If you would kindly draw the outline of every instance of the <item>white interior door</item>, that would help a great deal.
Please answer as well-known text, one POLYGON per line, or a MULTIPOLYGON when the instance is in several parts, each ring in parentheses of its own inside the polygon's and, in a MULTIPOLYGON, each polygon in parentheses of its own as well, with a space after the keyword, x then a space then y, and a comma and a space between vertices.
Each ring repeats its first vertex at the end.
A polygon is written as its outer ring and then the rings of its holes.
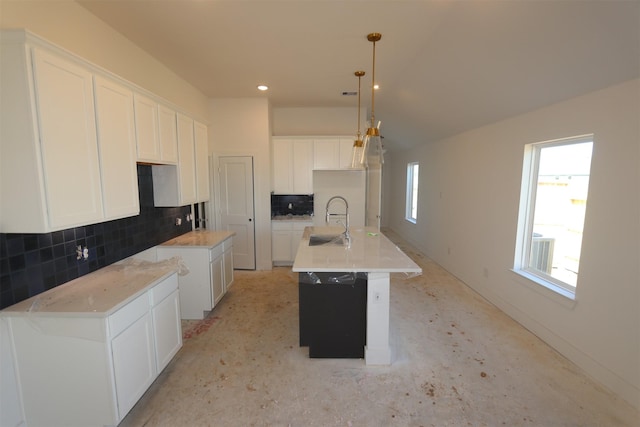
POLYGON ((233 239, 233 252, 234 268, 254 270, 256 265, 255 256, 255 233, 254 210, 253 165, 253 158, 249 156, 231 156, 227 157, 220 157, 219 161, 220 189, 220 217, 222 229, 235 232, 233 239))

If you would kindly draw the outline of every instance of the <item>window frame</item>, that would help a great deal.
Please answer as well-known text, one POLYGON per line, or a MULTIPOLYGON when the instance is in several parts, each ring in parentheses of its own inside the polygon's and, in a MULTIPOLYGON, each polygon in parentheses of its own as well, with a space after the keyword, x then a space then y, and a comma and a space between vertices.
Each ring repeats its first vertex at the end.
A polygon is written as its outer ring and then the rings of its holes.
POLYGON ((414 224, 417 224, 418 210, 418 204, 417 206, 418 199, 419 177, 419 162, 416 161, 407 163, 406 199, 405 210, 405 220, 414 224), (413 213, 415 207, 415 216, 413 213), (414 185, 415 187, 415 195, 414 192, 414 185))
POLYGON ((575 301, 578 285, 574 286, 530 266, 531 253, 535 215, 535 210, 540 163, 541 151, 545 148, 578 144, 590 142, 595 145, 594 134, 586 134, 577 136, 534 143, 526 144, 524 150, 523 170, 518 222, 518 228, 515 251, 514 266, 512 271, 554 292, 575 301))

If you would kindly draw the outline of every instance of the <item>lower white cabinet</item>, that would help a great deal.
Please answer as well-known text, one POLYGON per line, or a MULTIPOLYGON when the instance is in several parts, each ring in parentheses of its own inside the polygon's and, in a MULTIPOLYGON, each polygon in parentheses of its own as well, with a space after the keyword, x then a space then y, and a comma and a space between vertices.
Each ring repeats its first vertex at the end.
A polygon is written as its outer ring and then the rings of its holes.
POLYGON ((94 426, 117 425, 131 409, 182 345, 181 325, 178 310, 178 274, 173 273, 106 317, 76 312, 35 312, 28 316, 8 313, 3 316, 8 323, 16 364, 16 371, 21 390, 26 426, 94 426))
POLYGON ((274 265, 292 265, 295 259, 299 243, 300 243, 305 227, 314 225, 311 221, 279 220, 281 221, 272 221, 272 261, 274 265))
POLYGON ((179 277, 180 301, 180 311, 182 319, 203 319, 207 313, 213 309, 223 296, 233 281, 232 238, 229 237, 213 246, 206 246, 190 245, 186 246, 168 245, 161 245, 156 248, 158 260, 162 260, 179 257, 188 269, 188 273, 179 277))

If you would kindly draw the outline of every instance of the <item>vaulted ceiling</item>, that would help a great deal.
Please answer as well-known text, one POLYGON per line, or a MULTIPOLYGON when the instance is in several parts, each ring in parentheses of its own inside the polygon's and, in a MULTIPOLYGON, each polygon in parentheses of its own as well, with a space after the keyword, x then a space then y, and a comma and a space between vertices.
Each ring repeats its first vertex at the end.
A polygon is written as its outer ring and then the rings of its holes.
POLYGON ((365 37, 372 32, 382 33, 382 38, 376 45, 376 80, 380 87, 375 96, 375 112, 388 148, 409 147, 439 139, 640 76, 640 2, 611 0, 594 1, 580 0, 427 0, 419 1, 385 0, 174 0, 152 1, 89 0, 77 2, 210 97, 269 97, 272 107, 356 107, 357 98, 342 95, 342 91, 357 91, 356 69, 368 73, 362 80, 362 104, 369 107, 373 45, 365 37), (255 89, 262 82, 271 88, 265 95, 255 89))

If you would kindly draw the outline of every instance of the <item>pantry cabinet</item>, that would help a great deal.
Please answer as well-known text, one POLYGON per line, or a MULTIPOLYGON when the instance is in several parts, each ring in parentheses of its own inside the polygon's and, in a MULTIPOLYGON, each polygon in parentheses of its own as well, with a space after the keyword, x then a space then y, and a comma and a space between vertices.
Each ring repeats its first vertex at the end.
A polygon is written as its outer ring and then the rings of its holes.
POLYGON ((135 267, 112 265, 3 310, 0 315, 7 325, 12 349, 15 356, 17 377, 20 385, 26 425, 63 425, 67 426, 116 425, 123 419, 182 345, 181 323, 178 309, 178 281, 176 273, 165 269, 136 271, 135 267))
POLYGON ((209 157, 207 128, 204 124, 194 121, 194 137, 195 159, 196 191, 196 202, 202 202, 210 200, 209 171, 209 157))

